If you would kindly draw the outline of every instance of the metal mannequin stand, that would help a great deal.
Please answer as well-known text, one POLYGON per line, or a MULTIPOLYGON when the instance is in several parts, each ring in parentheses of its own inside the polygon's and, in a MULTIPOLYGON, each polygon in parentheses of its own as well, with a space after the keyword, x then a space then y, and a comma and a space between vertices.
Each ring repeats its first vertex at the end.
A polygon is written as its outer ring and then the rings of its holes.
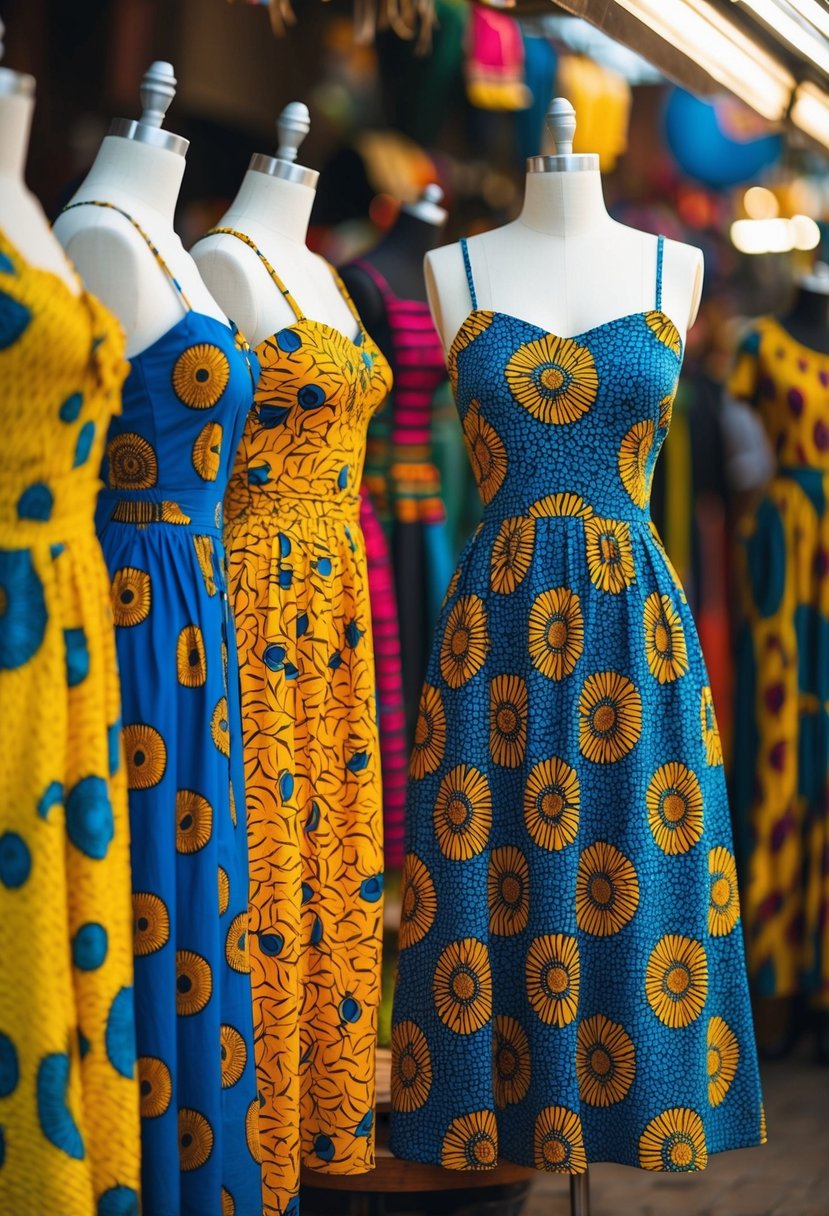
POLYGON ((577 1175, 572 1175, 570 1179, 570 1204, 571 1216, 590 1216, 589 1183, 589 1172, 577 1175))

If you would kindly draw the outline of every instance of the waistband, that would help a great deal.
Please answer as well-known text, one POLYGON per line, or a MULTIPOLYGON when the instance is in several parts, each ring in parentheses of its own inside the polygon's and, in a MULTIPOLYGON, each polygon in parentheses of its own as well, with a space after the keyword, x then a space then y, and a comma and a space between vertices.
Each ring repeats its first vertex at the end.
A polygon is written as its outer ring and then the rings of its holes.
MULTIPOLYGON (((285 493, 275 486, 253 488, 244 507, 238 514, 248 516, 275 516, 337 522, 344 521, 349 522, 358 520, 360 511, 360 494, 314 496, 285 493)), ((235 516, 228 519, 231 524, 235 516)))
POLYGON ((203 495, 194 495, 192 490, 179 495, 173 490, 144 491, 140 494, 126 495, 120 491, 104 489, 99 495, 95 519, 96 528, 99 534, 108 523, 128 524, 141 528, 159 524, 180 528, 195 533, 221 538, 223 522, 223 509, 221 500, 204 501, 203 495))
POLYGON ((623 524, 630 528, 652 529, 652 519, 649 507, 638 508, 631 501, 604 506, 592 504, 574 492, 560 492, 547 495, 528 505, 518 504, 513 506, 492 502, 484 507, 482 519, 486 527, 499 526, 509 519, 518 518, 533 519, 536 525, 585 524, 592 520, 598 520, 611 524, 623 524))

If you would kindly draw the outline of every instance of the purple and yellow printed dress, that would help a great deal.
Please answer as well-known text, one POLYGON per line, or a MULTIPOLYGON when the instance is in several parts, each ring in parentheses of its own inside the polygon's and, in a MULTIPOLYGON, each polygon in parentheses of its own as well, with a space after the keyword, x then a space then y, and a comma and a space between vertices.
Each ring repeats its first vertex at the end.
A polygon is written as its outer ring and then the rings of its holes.
POLYGON ((397 1156, 458 1169, 489 1169, 501 1158, 552 1172, 579 1173, 591 1162, 607 1160, 665 1171, 701 1170, 712 1152, 761 1143, 765 1138, 720 741, 707 676, 690 611, 651 523, 648 502, 654 464, 668 428, 683 351, 678 331, 661 309, 662 238, 658 239, 656 305, 563 339, 509 314, 478 309, 466 243, 462 242, 473 307, 450 348, 449 370, 484 508, 483 523, 467 545, 443 605, 423 693, 410 772, 399 970, 393 1017, 391 1148, 397 1156))

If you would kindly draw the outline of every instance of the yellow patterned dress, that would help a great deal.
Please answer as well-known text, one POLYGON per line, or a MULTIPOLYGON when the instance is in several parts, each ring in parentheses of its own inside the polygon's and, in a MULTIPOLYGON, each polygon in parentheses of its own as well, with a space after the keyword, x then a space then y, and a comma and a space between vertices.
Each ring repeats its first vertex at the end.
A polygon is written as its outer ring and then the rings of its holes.
POLYGON ((391 388, 390 367, 361 327, 356 342, 331 327, 304 317, 260 251, 255 251, 293 309, 297 320, 259 345, 260 381, 226 500, 229 579, 235 613, 241 677, 252 904, 249 936, 266 1213, 296 1213, 299 1162, 334 1173, 357 1174, 373 1168, 374 1058, 379 997, 382 914, 382 818, 374 668, 364 542, 359 523, 359 491, 369 418, 391 388))
POLYGON ((127 370, 118 324, 92 296, 74 295, 58 277, 30 266, 0 232, 0 395, 3 441, 0 451, 0 717, 3 723, 0 801, 0 1212, 13 1216, 138 1216, 139 1120, 133 1025, 132 936, 126 784, 119 748, 120 705, 108 580, 92 522, 102 448, 111 414, 120 410, 119 388, 127 370))
POLYGON ((827 767, 829 763, 829 356, 800 345, 772 317, 759 320, 743 339, 728 387, 732 395, 755 405, 778 462, 774 477, 740 531, 738 578, 742 594, 743 622, 738 641, 734 809, 743 846, 744 896, 749 971, 757 994, 764 997, 805 996, 829 1010, 829 857, 827 823, 827 767))

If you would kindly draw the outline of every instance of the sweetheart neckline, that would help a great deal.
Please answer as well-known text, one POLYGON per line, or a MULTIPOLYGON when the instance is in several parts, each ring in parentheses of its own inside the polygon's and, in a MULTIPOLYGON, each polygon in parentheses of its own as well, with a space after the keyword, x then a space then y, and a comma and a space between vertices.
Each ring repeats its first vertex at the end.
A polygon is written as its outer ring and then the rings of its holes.
POLYGON ((358 352, 363 353, 369 345, 380 351, 362 324, 359 328, 359 342, 351 338, 338 328, 332 324, 312 318, 303 317, 296 319, 293 323, 283 326, 277 331, 265 337, 256 345, 251 347, 257 355, 262 347, 267 343, 275 341, 277 334, 286 331, 293 331, 304 325, 310 325, 321 329, 337 337, 358 352))
MULTIPOLYGON (((535 330, 544 336, 561 341, 577 341, 597 332, 637 318, 643 318, 649 315, 658 315, 676 328, 675 322, 660 308, 635 311, 610 319, 571 335, 560 335, 524 318, 501 310, 475 308, 470 311, 461 323, 447 351, 447 361, 451 360, 468 324, 475 316, 486 315, 493 317, 502 317, 535 330)), ((680 347, 677 357, 681 363, 684 355, 685 345, 682 337, 677 329, 680 347)))

